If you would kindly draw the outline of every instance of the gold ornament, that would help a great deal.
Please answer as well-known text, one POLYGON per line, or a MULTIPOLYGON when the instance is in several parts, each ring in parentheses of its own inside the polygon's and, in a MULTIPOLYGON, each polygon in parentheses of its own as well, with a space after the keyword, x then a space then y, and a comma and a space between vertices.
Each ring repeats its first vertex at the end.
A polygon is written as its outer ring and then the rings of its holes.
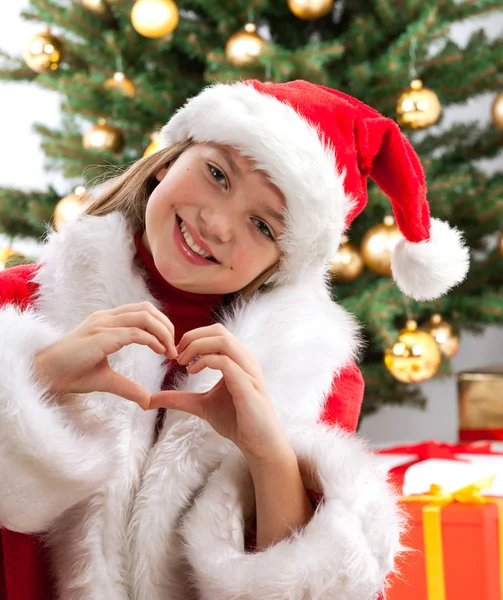
POLYGON ((131 13, 131 19, 134 29, 140 34, 149 38, 160 38, 174 31, 179 21, 179 15, 178 8, 173 0, 137 0, 133 6, 131 13))
POLYGON ((252 23, 247 23, 242 30, 232 35, 228 40, 225 47, 225 53, 229 61, 235 66, 245 66, 254 62, 263 51, 267 43, 256 31, 256 26, 252 23))
POLYGON ((377 225, 368 230, 363 239, 361 245, 361 255, 366 266, 374 272, 380 275, 387 276, 391 275, 391 261, 392 253, 396 245, 403 237, 392 216, 386 215, 382 224, 377 225))
POLYGON ((503 232, 501 232, 500 235, 498 245, 498 251, 499 255, 503 258, 503 232))
POLYGON ((73 193, 66 196, 60 200, 56 206, 53 218, 54 226, 57 231, 60 231, 65 224, 76 219, 85 209, 85 186, 78 186, 73 193))
POLYGON ((107 123, 105 119, 99 119, 97 124, 85 133, 83 137, 83 144, 84 148, 89 149, 105 151, 111 151, 115 153, 120 153, 124 147, 124 137, 120 129, 107 123))
POLYGON ((427 332, 417 330, 417 325, 415 321, 408 321, 405 328, 400 333, 398 339, 391 348, 386 348, 384 360, 386 367, 398 381, 409 383, 418 383, 429 379, 436 374, 441 363, 441 354, 435 339, 427 332))
POLYGON ((25 259, 24 255, 11 249, 10 247, 0 249, 0 271, 15 265, 17 260, 21 260, 25 259), (13 265, 9 264, 12 260, 14 258, 13 265))
POLYGON ((326 15, 330 12, 334 4, 334 0, 288 0, 288 7, 293 14, 300 19, 311 20, 317 19, 326 15))
POLYGON ((48 30, 37 34, 30 39, 24 51, 24 59, 27 65, 34 71, 38 73, 55 71, 59 66, 62 59, 63 51, 63 46, 60 40, 48 30))
POLYGON ((414 129, 427 127, 433 125, 440 117, 442 110, 440 102, 437 95, 433 90, 423 87, 422 81, 418 79, 414 79, 410 84, 409 89, 404 92, 398 100, 396 109, 399 123, 400 125, 409 127, 414 129))
POLYGON ((499 129, 503 130, 503 92, 500 92, 495 98, 492 105, 492 118, 494 125, 498 127, 499 129))
POLYGON ((82 0, 82 5, 88 10, 97 14, 101 15, 105 15, 109 12, 109 8, 105 0, 82 0))
POLYGON ((111 88, 120 91, 124 96, 132 98, 135 94, 135 87, 132 81, 125 76, 123 72, 117 71, 113 77, 108 79, 105 83, 105 87, 111 88))
POLYGON ((440 314, 433 314, 428 322, 420 328, 430 334, 435 340, 442 354, 451 359, 459 350, 459 337, 455 332, 453 327, 448 322, 444 320, 440 314))
POLYGON ((145 150, 143 156, 144 157, 148 156, 156 152, 160 149, 160 139, 159 134, 155 133, 151 135, 151 141, 147 148, 145 150))
POLYGON ((332 279, 338 282, 350 282, 356 279, 361 273, 364 267, 364 264, 357 246, 348 240, 347 236, 343 236, 342 243, 335 257, 330 262, 332 279))

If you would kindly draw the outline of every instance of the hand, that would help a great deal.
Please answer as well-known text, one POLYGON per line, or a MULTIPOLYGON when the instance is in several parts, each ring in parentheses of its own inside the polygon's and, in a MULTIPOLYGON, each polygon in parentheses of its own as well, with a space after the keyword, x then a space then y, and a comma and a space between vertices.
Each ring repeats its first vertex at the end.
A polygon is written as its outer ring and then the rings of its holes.
POLYGON ((174 342, 174 327, 167 317, 149 302, 121 306, 115 309, 99 311, 92 314, 77 327, 58 341, 35 355, 34 364, 36 377, 48 385, 52 393, 83 393, 97 391, 113 393, 135 402, 145 409, 149 407, 150 395, 143 387, 112 370, 108 362, 108 356, 131 344, 139 344, 150 347, 154 352, 174 359, 178 355, 174 342))
POLYGON ((221 435, 235 443, 247 458, 258 459, 266 459, 275 451, 285 448, 288 444, 283 434, 273 407, 268 396, 262 373, 257 361, 223 325, 217 324, 211 326, 194 329, 183 336, 177 348, 179 355, 177 359, 180 364, 187 365, 187 371, 191 374, 195 374, 207 367, 221 371, 223 376, 212 389, 204 393, 195 393, 171 390, 158 392, 151 397, 151 408, 163 407, 184 411, 204 419, 221 435))

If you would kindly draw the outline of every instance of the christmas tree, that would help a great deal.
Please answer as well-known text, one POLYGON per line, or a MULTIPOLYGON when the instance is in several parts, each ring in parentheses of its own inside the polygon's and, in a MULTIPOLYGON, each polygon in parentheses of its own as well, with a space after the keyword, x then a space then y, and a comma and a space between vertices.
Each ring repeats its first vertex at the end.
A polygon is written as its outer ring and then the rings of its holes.
MULTIPOLYGON (((467 280, 447 296, 431 303, 405 299, 389 277, 389 250, 380 246, 396 243, 397 229, 388 220, 391 210, 388 198, 370 181, 368 206, 349 231, 350 239, 334 259, 334 297, 362 322, 366 346, 361 367, 367 384, 363 414, 368 414, 384 403, 411 403, 420 406, 424 401, 415 382, 434 375, 436 358, 414 350, 430 348, 414 331, 410 332, 411 342, 398 334, 409 318, 423 325, 436 312, 459 330, 480 331, 486 324, 503 324, 503 245, 499 236, 503 223, 503 172, 485 174, 477 161, 496 156, 503 146, 503 38, 489 41, 482 31, 475 32, 464 49, 447 36, 452 24, 501 9, 501 0, 288 0, 238 0, 231 2, 199 0, 157 0, 31 0, 22 18, 40 23, 40 32, 19 58, 1 53, 0 79, 30 82, 61 93, 61 129, 36 126, 49 168, 63 173, 67 180, 69 198, 59 205, 59 219, 70 218, 64 208, 79 211, 80 191, 72 193, 76 185, 91 185, 112 167, 128 164, 155 149, 155 133, 184 101, 210 82, 255 78, 274 81, 304 79, 345 91, 398 121, 422 160, 427 174, 431 214, 461 228, 472 251, 472 264, 467 280), (442 110, 485 92, 494 92, 493 114, 485 126, 465 121, 442 128, 442 110), (409 347, 413 353, 403 369, 397 353, 409 347)), ((37 237, 43 233, 61 199, 54 189, 28 191, 0 188, 0 233, 37 237)), ((454 353, 457 339, 445 324, 429 323, 429 334, 437 338, 430 352, 443 351, 439 374, 449 373, 449 356, 454 353)))

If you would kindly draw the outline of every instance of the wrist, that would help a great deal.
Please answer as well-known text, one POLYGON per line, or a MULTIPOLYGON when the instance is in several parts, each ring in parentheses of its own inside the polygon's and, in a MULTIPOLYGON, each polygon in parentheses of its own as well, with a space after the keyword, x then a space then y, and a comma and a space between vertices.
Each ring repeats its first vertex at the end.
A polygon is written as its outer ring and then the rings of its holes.
POLYGON ((279 472, 284 469, 297 464, 297 458, 295 452, 289 442, 285 438, 277 441, 274 445, 263 448, 258 452, 254 453, 247 453, 243 452, 253 477, 264 474, 270 475, 275 472, 279 472))

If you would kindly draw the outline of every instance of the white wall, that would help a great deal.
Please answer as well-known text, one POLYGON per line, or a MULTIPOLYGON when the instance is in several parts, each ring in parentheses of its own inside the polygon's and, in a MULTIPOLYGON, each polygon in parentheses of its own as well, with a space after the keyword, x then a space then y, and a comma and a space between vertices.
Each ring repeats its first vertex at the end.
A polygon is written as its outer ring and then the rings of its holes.
MULTIPOLYGON (((54 173, 45 173, 43 166, 43 155, 38 146, 38 138, 31 132, 31 125, 35 120, 53 126, 59 123, 58 95, 24 84, 0 84, 0 185, 10 185, 25 189, 36 188, 51 182, 63 194, 69 187, 54 173)), ((366 419, 362 426, 362 434, 375 443, 384 443, 392 441, 413 441, 429 438, 450 441, 456 440, 457 400, 455 377, 444 380, 426 382, 423 387, 429 399, 426 410, 422 411, 404 407, 385 407, 377 414, 366 419)), ((453 363, 456 370, 502 361, 503 331, 492 328, 479 337, 467 335, 463 337, 461 349, 453 363)), ((2 3, 0 10, 0 47, 12 53, 21 53, 27 39, 41 29, 39 25, 24 23, 19 17, 20 10, 27 4, 27 0, 10 0, 2 3)), ((467 105, 450 109, 444 122, 449 125, 453 120, 478 119, 489 120, 492 95, 488 94, 470 101, 467 105)), ((452 36, 463 44, 471 30, 483 26, 491 38, 503 34, 503 13, 453 26, 452 36)), ((487 170, 503 170, 503 155, 486 164, 487 170)), ((14 246, 23 251, 33 250, 33 245, 16 239, 14 246)))

